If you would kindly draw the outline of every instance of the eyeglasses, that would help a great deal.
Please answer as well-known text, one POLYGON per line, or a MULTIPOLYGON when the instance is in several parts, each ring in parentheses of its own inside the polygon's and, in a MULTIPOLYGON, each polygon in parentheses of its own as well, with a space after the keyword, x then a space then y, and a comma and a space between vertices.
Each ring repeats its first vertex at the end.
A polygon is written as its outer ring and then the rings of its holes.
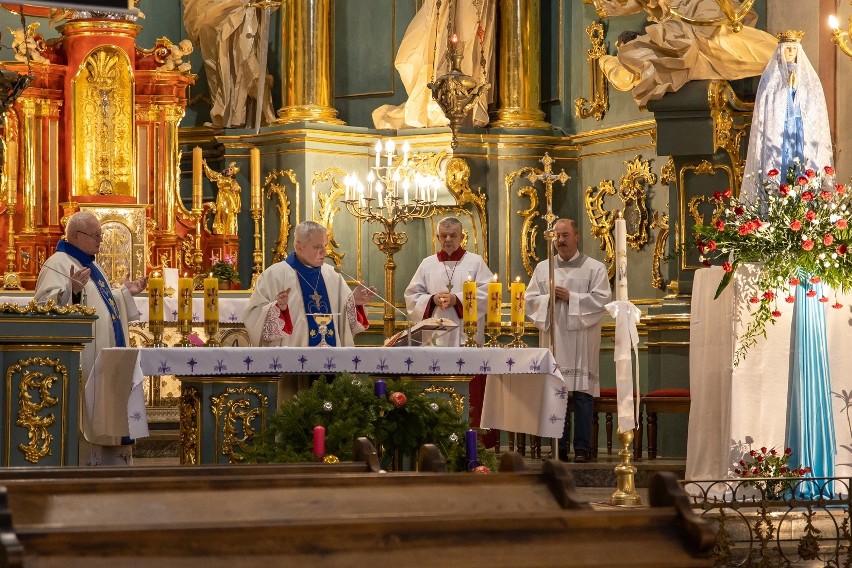
POLYGON ((76 232, 84 234, 96 240, 102 240, 102 236, 103 236, 102 232, 101 232, 94 234, 89 233, 81 230, 79 230, 76 232))

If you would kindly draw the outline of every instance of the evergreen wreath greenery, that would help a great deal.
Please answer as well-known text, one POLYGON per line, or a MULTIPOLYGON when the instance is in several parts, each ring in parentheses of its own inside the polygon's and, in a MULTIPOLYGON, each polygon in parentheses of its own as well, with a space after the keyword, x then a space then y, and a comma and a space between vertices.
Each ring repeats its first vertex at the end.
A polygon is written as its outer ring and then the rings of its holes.
MULTIPOLYGON (((269 418, 266 430, 254 436, 242 454, 243 461, 251 463, 316 461, 313 452, 313 428, 318 425, 326 429, 326 455, 334 455, 342 461, 351 460, 353 440, 361 435, 367 437, 384 448, 383 465, 396 453, 413 457, 424 443, 434 443, 445 456, 449 471, 466 471, 464 436, 467 426, 450 400, 424 394, 419 386, 409 381, 387 380, 387 396, 380 398, 375 397, 374 382, 361 376, 342 373, 329 383, 321 378, 315 381, 310 389, 299 393, 269 418)), ((479 443, 478 462, 493 470, 496 464, 495 455, 479 443)))

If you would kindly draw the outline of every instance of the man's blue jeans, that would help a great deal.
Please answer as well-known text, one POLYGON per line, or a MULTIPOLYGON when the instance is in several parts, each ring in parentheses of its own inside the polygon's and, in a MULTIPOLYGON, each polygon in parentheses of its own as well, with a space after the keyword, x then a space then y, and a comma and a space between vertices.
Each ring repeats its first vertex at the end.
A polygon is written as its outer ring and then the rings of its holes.
MULTIPOLYGON (((594 409, 594 397, 587 393, 574 391, 572 395, 574 406, 574 421, 573 443, 575 454, 577 451, 590 452, 591 448, 592 421, 594 409)), ((563 434, 559 441, 559 448, 565 450, 567 446, 568 434, 568 421, 566 418, 563 434)))

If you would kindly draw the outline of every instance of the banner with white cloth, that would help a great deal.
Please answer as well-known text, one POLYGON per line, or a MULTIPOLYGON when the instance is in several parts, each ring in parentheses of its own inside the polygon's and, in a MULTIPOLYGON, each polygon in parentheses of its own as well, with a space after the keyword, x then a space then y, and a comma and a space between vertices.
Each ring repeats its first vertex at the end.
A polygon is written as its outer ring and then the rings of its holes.
POLYGON ((618 429, 622 432, 631 431, 638 427, 640 392, 638 355, 639 340, 637 326, 641 316, 640 310, 631 302, 624 300, 620 300, 606 304, 605 309, 616 320, 614 357, 615 363, 618 421, 618 429), (636 359, 635 365, 633 359, 634 354, 636 359))

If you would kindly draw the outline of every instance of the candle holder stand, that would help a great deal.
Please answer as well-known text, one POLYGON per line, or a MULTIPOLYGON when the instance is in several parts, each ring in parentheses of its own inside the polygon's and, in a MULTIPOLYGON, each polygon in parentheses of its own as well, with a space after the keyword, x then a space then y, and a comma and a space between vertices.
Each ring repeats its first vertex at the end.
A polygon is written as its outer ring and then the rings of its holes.
POLYGON ((527 346, 522 339, 524 332, 524 322, 511 322, 511 332, 514 338, 512 342, 508 346, 512 348, 523 348, 527 347, 527 346))
POLYGON ((149 321, 149 329, 152 333, 153 337, 152 347, 166 347, 166 345, 163 341, 164 330, 165 326, 163 321, 149 321))
POLYGON ((219 321, 212 319, 205 319, 204 326, 205 333, 207 336, 207 340, 205 344, 206 347, 218 347, 222 344, 216 339, 219 329, 219 321))
POLYGON ((178 319, 178 331, 180 335, 180 339, 176 346, 181 347, 193 347, 193 344, 190 342, 188 337, 190 332, 191 332, 192 324, 191 320, 184 320, 178 319))
POLYGON ((501 322, 487 322, 486 324, 485 333, 488 339, 484 345, 484 347, 503 347, 503 344, 499 340, 502 326, 501 322))
POLYGON ((465 342, 461 345, 464 347, 480 347, 480 345, 475 339, 477 331, 477 322, 464 322, 463 326, 463 330, 466 336, 467 336, 465 342))
POLYGON ((623 432, 619 429, 618 434, 618 439, 622 447, 619 456, 622 462, 613 469, 617 477, 617 490, 611 495, 611 504, 629 507, 636 507, 641 506, 641 499, 636 490, 634 476, 637 470, 634 466, 630 464, 631 456, 630 444, 633 440, 634 434, 633 430, 623 432))

